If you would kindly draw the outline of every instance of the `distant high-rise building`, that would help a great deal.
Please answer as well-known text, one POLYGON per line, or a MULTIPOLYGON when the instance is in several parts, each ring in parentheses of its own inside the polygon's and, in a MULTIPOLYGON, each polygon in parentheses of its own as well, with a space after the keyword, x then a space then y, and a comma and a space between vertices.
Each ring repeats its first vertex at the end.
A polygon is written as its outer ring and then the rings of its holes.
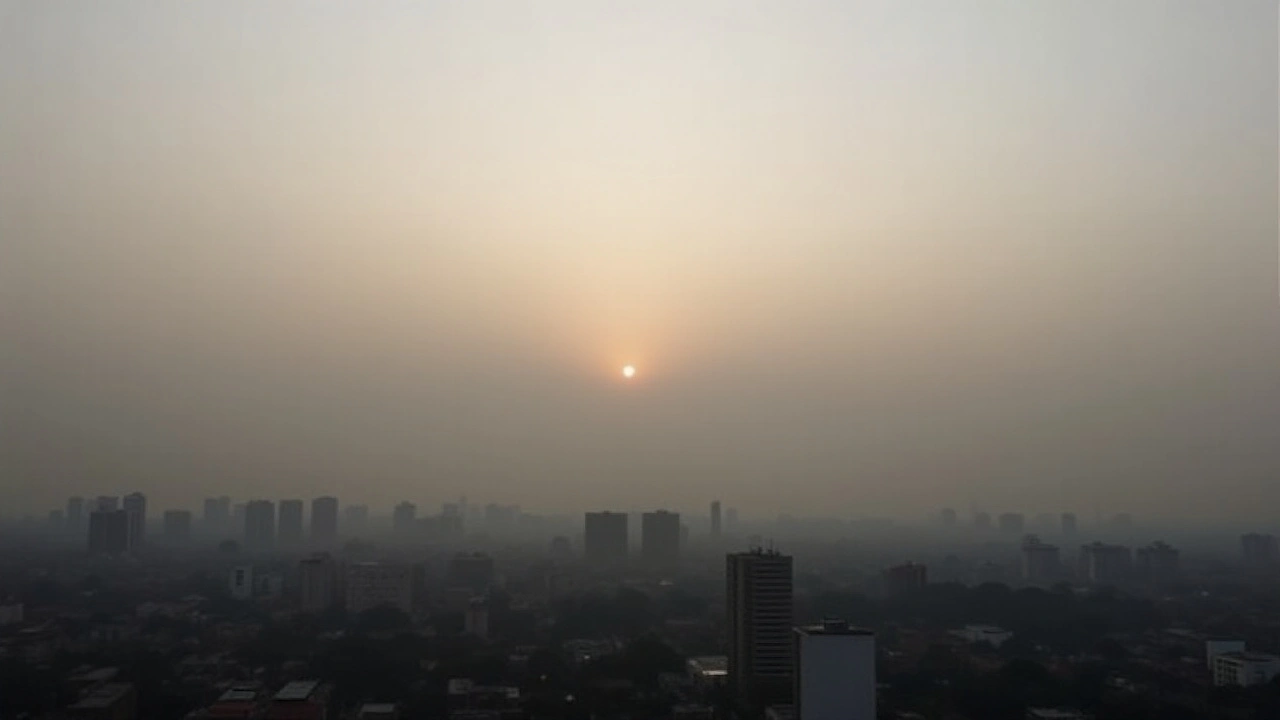
POLYGON ((115 496, 97 496, 95 503, 95 509, 99 511, 111 512, 120 509, 119 498, 115 496))
POLYGON ((550 554, 555 558, 563 560, 568 559, 572 557, 572 545, 570 539, 564 536, 554 536, 550 545, 550 554))
POLYGON ((349 612, 358 613, 384 606, 393 607, 407 613, 413 613, 415 597, 415 576, 420 569, 408 564, 376 563, 356 563, 348 566, 346 576, 346 605, 349 612))
POLYGON ((731 507, 725 511, 725 533, 732 533, 736 531, 738 522, 738 509, 731 507))
POLYGON ((1060 556, 1059 547, 1041 541, 1038 537, 1032 535, 1025 538, 1022 545, 1022 578, 1031 583, 1038 583, 1054 581, 1061 576, 1060 556))
POLYGON ((1000 532, 1007 534, 1022 534, 1025 530, 1025 521, 1024 516, 1020 513, 1004 513, 999 516, 998 520, 1000 532))
POLYGON ((874 633, 870 630, 851 628, 847 622, 828 620, 821 625, 795 628, 794 645, 795 668, 793 698, 795 720, 876 720, 876 657, 874 633))
POLYGON ((943 508, 940 513, 940 521, 943 526, 948 527, 954 527, 957 523, 957 514, 955 509, 951 508, 943 508))
POLYGON ((165 542, 171 545, 179 545, 187 543, 190 539, 192 526, 192 515, 190 511, 182 510, 167 510, 163 516, 162 534, 165 542))
POLYGON ((271 501, 261 500, 257 500, 247 503, 245 510, 244 540, 246 549, 258 551, 270 550, 274 547, 276 531, 275 522, 275 505, 271 501))
POLYGON ((222 531, 228 528, 232 521, 232 507, 230 498, 225 496, 214 498, 205 498, 203 505, 203 523, 206 529, 222 531))
POLYGON ((1279 554, 1276 536, 1269 534, 1249 533, 1241 536, 1242 555, 1245 562, 1251 565, 1270 565, 1275 563, 1279 554))
POLYGON ((327 554, 319 554, 300 561, 301 610, 307 613, 323 613, 336 605, 340 597, 340 570, 336 561, 327 554))
POLYGON ((346 535, 358 534, 366 532, 368 528, 369 510, 367 505, 360 504, 358 505, 348 505, 344 510, 343 515, 346 535))
POLYGON ((279 547, 299 547, 303 541, 303 528, 304 502, 299 499, 288 499, 279 501, 277 536, 279 547))
POLYGON ((398 536, 404 538, 410 537, 416 534, 417 525, 416 520, 416 506, 408 502, 401 502, 394 508, 392 521, 393 527, 393 532, 398 536))
POLYGON ((1070 512, 1062 513, 1060 518, 1061 528, 1062 535, 1075 535, 1077 532, 1077 518, 1075 514, 1070 512))
POLYGON ((83 531, 85 515, 85 502, 83 497, 72 497, 68 499, 66 507, 66 524, 67 530, 71 533, 78 533, 83 531))
POLYGON ((336 497, 324 496, 313 499, 311 510, 311 543, 323 546, 331 545, 337 542, 338 530, 339 503, 336 497))
POLYGON ((1126 582, 1131 579, 1133 570, 1132 553, 1128 547, 1095 542, 1091 544, 1082 546, 1079 560, 1081 577, 1091 583, 1100 584, 1110 584, 1126 582))
POLYGON ((130 548, 129 535, 130 526, 129 513, 123 510, 97 510, 89 515, 88 549, 92 554, 116 555, 128 552, 130 548))
POLYGON ((1136 550, 1136 568, 1138 576, 1150 582, 1166 582, 1175 579, 1179 573, 1180 559, 1180 552, 1161 540, 1136 550))
POLYGON ((771 550, 755 550, 750 552, 731 554, 726 557, 726 583, 728 647, 728 673, 731 691, 742 701, 759 706, 785 702, 790 694, 793 665, 793 562, 791 557, 771 550))
POLYGON ((147 501, 145 496, 139 491, 123 497, 123 509, 129 514, 130 532, 130 548, 139 548, 145 545, 146 539, 147 517, 147 501))
POLYGON ((719 500, 711 502, 710 515, 710 531, 713 538, 719 538, 722 532, 721 521, 721 504, 719 500))
POLYGON ((599 565, 615 564, 625 561, 628 555, 628 517, 626 513, 606 512, 585 513, 584 553, 587 561, 599 565))
POLYGON ((485 553, 475 552, 473 553, 458 553, 450 560, 447 574, 450 587, 465 587, 478 594, 482 593, 488 590, 494 579, 494 562, 492 557, 485 553))
POLYGON ((908 562, 908 563, 886 569, 882 574, 886 592, 891 597, 897 597, 921 590, 927 585, 927 568, 923 564, 908 562))
POLYGON ((668 567, 678 562, 680 553, 681 527, 679 514, 662 510, 642 514, 641 539, 641 555, 645 562, 651 565, 668 567))
POLYGON ((986 512, 976 512, 973 517, 973 523, 975 529, 983 532, 988 531, 992 528, 992 518, 990 514, 986 512))
POLYGON ((247 510, 247 503, 234 503, 231 507, 231 519, 232 527, 238 529, 242 529, 245 523, 247 510))

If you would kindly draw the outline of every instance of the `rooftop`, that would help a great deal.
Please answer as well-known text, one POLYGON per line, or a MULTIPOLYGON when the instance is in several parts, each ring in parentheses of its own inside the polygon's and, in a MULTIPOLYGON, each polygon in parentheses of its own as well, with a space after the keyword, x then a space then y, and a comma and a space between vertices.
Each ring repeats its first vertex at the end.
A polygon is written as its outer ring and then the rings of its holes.
POLYGON ((125 683, 106 683, 89 692, 76 703, 72 705, 70 709, 83 710, 107 708, 113 706, 133 690, 133 685, 125 683))
POLYGON ((818 625, 795 627, 796 632, 805 635, 874 636, 874 632, 868 629, 851 626, 847 621, 829 619, 818 625))
POLYGON ((303 681, 296 681, 288 683, 274 696, 274 701, 298 701, 307 700, 315 691, 320 683, 316 680, 307 680, 303 681))

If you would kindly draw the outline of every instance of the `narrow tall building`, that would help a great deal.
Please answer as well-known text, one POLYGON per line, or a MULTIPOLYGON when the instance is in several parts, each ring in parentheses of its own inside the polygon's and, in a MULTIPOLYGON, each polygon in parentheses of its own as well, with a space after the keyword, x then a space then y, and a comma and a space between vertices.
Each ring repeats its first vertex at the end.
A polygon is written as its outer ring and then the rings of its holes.
POLYGON ((1029 535, 1024 539, 1021 549, 1022 558, 1021 571, 1021 577, 1029 583, 1049 583, 1061 578, 1060 552, 1057 546, 1043 542, 1036 536, 1029 535))
POLYGON ((303 541, 303 525, 304 503, 299 499, 280 500, 279 507, 277 536, 279 546, 295 548, 301 545, 303 541))
POLYGON ((829 620, 818 626, 795 628, 795 666, 793 700, 796 720, 876 720, 876 659, 874 634, 869 630, 854 628, 844 621, 829 620))
POLYGON ((338 526, 339 504, 337 498, 329 496, 315 498, 312 502, 311 513, 311 540, 313 544, 328 546, 336 543, 338 536, 338 526))
POLYGON ((647 564, 657 567, 669 567, 675 565, 679 560, 682 532, 679 514, 663 510, 642 514, 641 537, 641 556, 647 564))
POLYGON ((77 533, 82 531, 84 527, 84 518, 85 502, 83 497, 70 497, 67 502, 65 516, 67 530, 71 533, 77 533))
POLYGON ((726 559, 726 584, 729 681, 731 690, 739 701, 757 707, 786 701, 790 695, 793 665, 793 559, 773 550, 758 550, 728 555, 726 559))
POLYGON ((711 502, 710 513, 710 530, 712 538, 719 538, 722 532, 721 519, 721 504, 719 500, 711 502))
POLYGON ((147 501, 145 496, 139 491, 123 497, 123 509, 129 514, 129 543, 131 549, 141 548, 146 543, 147 513, 147 501))
POLYGON ((275 505, 271 501, 261 500, 257 500, 248 502, 245 508, 245 523, 244 538, 246 550, 263 551, 273 549, 275 541, 275 505))
POLYGON ((626 513, 606 512, 590 512, 585 514, 584 554, 587 561, 597 565, 610 565, 624 562, 628 555, 628 517, 626 513))

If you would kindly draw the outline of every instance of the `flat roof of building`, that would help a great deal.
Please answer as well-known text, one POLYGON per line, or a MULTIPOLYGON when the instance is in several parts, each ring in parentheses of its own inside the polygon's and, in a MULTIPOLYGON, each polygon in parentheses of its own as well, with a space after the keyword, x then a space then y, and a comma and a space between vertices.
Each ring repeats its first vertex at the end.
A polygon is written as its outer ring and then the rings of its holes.
POLYGON ((840 620, 827 620, 820 624, 796 627, 795 631, 800 634, 809 635, 858 636, 874 636, 874 632, 869 629, 852 626, 848 622, 840 620))
POLYGON ((233 686, 220 695, 217 702, 247 702, 254 701, 258 696, 258 691, 256 687, 242 686, 233 686))
POLYGON ((89 692, 76 703, 72 705, 71 709, 84 710, 106 708, 113 705, 126 695, 133 690, 133 685, 126 683, 106 683, 89 692))
POLYGON ((299 701, 308 699, 315 691, 320 684, 318 680, 306 680, 287 683, 273 698, 277 701, 299 701))

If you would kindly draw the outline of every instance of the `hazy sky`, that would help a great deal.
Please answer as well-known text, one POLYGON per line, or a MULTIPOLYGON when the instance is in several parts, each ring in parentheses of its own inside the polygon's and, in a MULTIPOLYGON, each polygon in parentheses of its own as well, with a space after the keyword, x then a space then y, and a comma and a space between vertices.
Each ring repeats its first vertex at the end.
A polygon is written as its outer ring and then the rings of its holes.
POLYGON ((701 512, 714 497, 747 513, 915 514, 941 506, 1270 517, 1280 499, 1280 294, 1278 288, 1277 10, 1274 1, 1016 0, 427 2, 0 0, 0 489, 29 511, 59 505, 67 495, 145 491, 159 508, 192 505, 206 494, 302 498, 328 493, 385 507, 402 498, 429 505, 459 494, 545 509, 670 507, 701 512))

